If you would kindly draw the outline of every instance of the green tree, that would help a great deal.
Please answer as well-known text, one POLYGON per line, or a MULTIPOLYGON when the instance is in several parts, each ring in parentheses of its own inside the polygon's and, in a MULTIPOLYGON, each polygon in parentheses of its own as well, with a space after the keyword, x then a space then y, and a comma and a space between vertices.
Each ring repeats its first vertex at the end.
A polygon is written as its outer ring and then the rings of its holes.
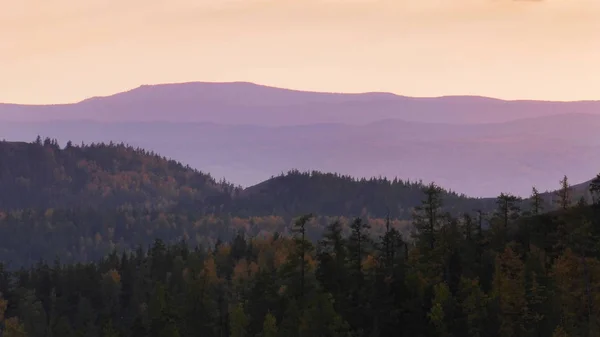
POLYGON ((572 201, 571 200, 571 194, 570 187, 567 176, 565 175, 560 181, 560 189, 556 191, 556 195, 557 199, 556 202, 559 207, 560 208, 564 210, 568 209, 571 205, 572 201))
POLYGON ((432 183, 422 190, 425 195, 425 197, 420 206, 415 207, 415 212, 413 216, 413 224, 416 230, 415 237, 418 245, 422 248, 429 250, 433 250, 435 247, 437 233, 442 224, 441 209, 443 205, 442 200, 442 189, 434 183, 432 183))
POLYGON ((518 218, 520 210, 519 204, 520 198, 511 194, 501 193, 497 198, 497 205, 496 216, 500 219, 503 229, 506 230, 510 222, 518 218))
POLYGON ((312 297, 305 312, 300 321, 298 337, 312 337, 316 336, 331 337, 337 337, 348 336, 349 330, 348 324, 335 311, 332 304, 332 298, 327 294, 319 293, 312 297))
POLYGON ((531 203, 531 211, 533 215, 539 215, 543 210, 543 200, 540 193, 538 191, 536 187, 532 187, 532 192, 530 197, 531 203))
POLYGON ((102 336, 105 337, 118 337, 119 335, 113 326, 112 321, 108 321, 108 322, 104 327, 102 336))
POLYGON ((265 316, 263 324, 263 329, 261 333, 261 337, 277 337, 277 335, 278 331, 276 318, 270 312, 265 316))
POLYGON ((356 218, 352 223, 350 227, 351 231, 351 234, 348 241, 349 256, 353 272, 356 277, 362 274, 362 265, 363 259, 368 255, 368 248, 371 243, 369 235, 370 226, 360 218, 356 218))
POLYGON ((278 331, 278 337, 299 337, 299 333, 301 317, 301 313, 298 306, 296 301, 293 298, 287 305, 280 325, 278 331))
POLYGON ((235 305, 230 314, 230 337, 244 337, 247 335, 248 319, 245 312, 242 303, 235 305))
MULTIPOLYGON (((383 261, 384 267, 389 273, 400 261, 400 259, 404 252, 405 244, 402 237, 401 233, 395 228, 391 227, 391 222, 389 214, 386 219, 385 230, 385 234, 381 237, 380 258, 383 261)), ((404 256, 405 259, 408 256, 404 256)))
POLYGON ((470 337, 481 337, 486 336, 486 326, 489 325, 488 319, 489 311, 488 313, 489 298, 482 290, 477 279, 473 279, 461 278, 460 289, 459 295, 461 299, 460 306, 461 310, 465 316, 468 335, 470 337))
POLYGON ((451 335, 447 320, 448 320, 448 314, 447 312, 450 306, 451 298, 452 296, 448 287, 445 283, 440 283, 434 286, 434 299, 433 297, 431 308, 428 314, 428 316, 432 324, 434 325, 439 337, 446 337, 451 335))
POLYGON ((336 220, 327 226, 323 235, 323 239, 319 242, 317 258, 318 264, 316 272, 318 281, 326 291, 332 294, 335 301, 334 305, 337 310, 347 309, 347 304, 348 276, 348 272, 346 265, 348 258, 348 250, 347 243, 342 234, 342 225, 340 221, 336 220))
POLYGON ((496 268, 494 276, 494 288, 493 293, 499 307, 500 329, 500 337, 511 337, 523 335, 525 328, 524 323, 527 306, 525 288, 525 283, 524 266, 518 255, 509 247, 507 246, 503 252, 499 254, 496 260, 496 268))
POLYGON ((33 337, 44 337, 47 333, 47 319, 46 312, 43 307, 41 301, 37 297, 34 291, 30 290, 26 290, 19 302, 19 306, 18 311, 28 336, 33 337))
POLYGON ((591 180, 589 187, 589 191, 592 196, 593 201, 594 205, 600 203, 600 174, 599 174, 591 180))
POLYGON ((158 283, 155 288, 148 307, 149 314, 151 323, 149 333, 149 337, 180 337, 179 332, 174 319, 173 307, 172 309, 167 302, 167 291, 162 283, 158 283))
POLYGON ((300 267, 300 298, 302 302, 305 294, 306 280, 307 263, 306 259, 307 253, 311 250, 312 246, 310 242, 306 238, 306 224, 313 218, 313 214, 307 214, 297 219, 294 225, 293 232, 296 233, 295 242, 295 252, 297 261, 300 267))

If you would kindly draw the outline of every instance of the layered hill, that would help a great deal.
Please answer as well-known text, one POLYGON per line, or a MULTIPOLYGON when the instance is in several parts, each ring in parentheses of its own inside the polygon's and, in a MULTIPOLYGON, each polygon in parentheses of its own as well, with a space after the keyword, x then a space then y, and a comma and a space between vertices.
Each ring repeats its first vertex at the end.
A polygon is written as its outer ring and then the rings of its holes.
POLYGON ((251 186, 267 179, 274 174, 291 170, 335 172, 356 177, 384 176, 392 180, 396 177, 413 180, 434 181, 445 187, 478 197, 493 197, 504 191, 524 196, 528 195, 533 184, 543 191, 557 188, 559 179, 566 174, 574 182, 584 181, 597 174, 600 166, 600 142, 596 130, 600 129, 600 115, 586 114, 565 114, 552 116, 524 119, 508 122, 464 125, 414 122, 394 119, 359 125, 339 123, 283 126, 231 125, 208 123, 179 123, 145 122, 110 123, 89 121, 19 122, 0 122, 0 138, 30 141, 40 134, 63 140, 71 139, 76 143, 107 142, 112 141, 123 142, 154 151, 240 185, 251 186))
MULTIPOLYGON (((120 144, 68 145, 63 149, 51 139, 30 143, 0 142, 0 209, 27 209, 116 208, 174 210, 185 212, 231 214, 235 216, 266 216, 273 215, 290 217, 309 212, 332 216, 351 216, 368 215, 383 218, 389 214, 395 218, 410 219, 413 208, 423 200, 422 183, 383 179, 357 180, 347 176, 315 172, 309 173, 293 171, 244 190, 224 181, 217 181, 209 175, 147 151, 120 144)), ((490 208, 489 202, 444 191, 447 212, 470 211, 477 208, 490 208)))
MULTIPOLYGON (((401 219, 411 219, 413 207, 419 205, 423 199, 424 182, 380 177, 367 179, 359 179, 344 174, 293 170, 244 189, 222 180, 217 181, 209 175, 152 152, 122 144, 107 144, 73 145, 70 141, 63 149, 53 139, 40 140, 36 142, 0 142, 0 209, 25 209, 29 208, 46 209, 94 208, 111 209, 118 208, 192 211, 204 214, 228 214, 246 217, 272 215, 290 217, 305 213, 314 213, 326 216, 369 216, 382 218, 388 215, 401 219)), ((478 210, 491 211, 495 206, 495 198, 474 198, 448 190, 443 190, 444 210, 456 214, 478 210)), ((571 187, 573 201, 583 196, 589 197, 587 182, 571 187)), ((553 201, 554 191, 542 195, 549 206, 553 201)))

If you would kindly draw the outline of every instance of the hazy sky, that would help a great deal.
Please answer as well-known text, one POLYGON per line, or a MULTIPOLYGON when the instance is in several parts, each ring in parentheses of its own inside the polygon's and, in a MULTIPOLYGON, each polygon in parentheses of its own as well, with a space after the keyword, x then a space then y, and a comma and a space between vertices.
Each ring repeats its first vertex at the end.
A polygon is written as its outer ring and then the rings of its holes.
POLYGON ((291 88, 338 92, 389 91, 404 95, 433 96, 452 94, 474 94, 506 98, 523 98, 559 100, 600 99, 600 0, 553 0, 531 1, 499 0, 48 0, 0 0, 0 102, 25 103, 54 103, 79 101, 90 96, 107 95, 145 84, 196 81, 246 81, 291 88))

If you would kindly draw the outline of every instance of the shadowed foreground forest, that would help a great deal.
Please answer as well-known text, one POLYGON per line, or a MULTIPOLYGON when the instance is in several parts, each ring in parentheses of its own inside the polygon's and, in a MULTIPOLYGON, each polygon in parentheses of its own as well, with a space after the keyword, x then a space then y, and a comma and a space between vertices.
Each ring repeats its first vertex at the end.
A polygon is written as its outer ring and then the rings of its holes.
MULTIPOLYGON (((203 175, 202 183, 184 166, 120 146, 72 147, 61 150, 52 141, 17 146, 54 158, 55 168, 49 174, 41 163, 20 161, 20 172, 4 158, 21 158, 13 145, 6 145, 0 165, 0 187, 18 193, 26 185, 25 195, 45 197, 31 200, 22 197, 8 207, 9 193, 3 193, 0 215, 0 329, 3 337, 28 336, 152 337, 215 336, 221 337, 404 336, 596 337, 600 335, 600 176, 593 180, 584 195, 570 187, 566 178, 550 200, 534 190, 529 200, 505 194, 485 201, 488 208, 458 210, 454 203, 460 197, 432 184, 406 185, 419 192, 415 206, 383 200, 375 216, 366 205, 360 214, 298 214, 293 218, 288 214, 236 215, 232 205, 249 193, 203 175), (82 164, 76 151, 97 155, 82 164), (410 217, 401 217, 391 209, 410 209, 410 217), (89 198, 70 207, 68 200, 89 198), (127 170, 122 165, 138 162, 127 170), (129 159, 118 159, 114 151, 129 159), (109 151, 103 158, 98 151, 109 151), (385 209, 390 216, 379 216, 385 209)), ((261 194, 269 193, 263 184, 261 194)))
POLYGON ((229 243, 219 242, 212 247, 189 248, 187 244, 166 245, 158 240, 146 251, 109 255, 98 263, 76 264, 44 263, 14 272, 0 270, 0 316, 5 327, 5 336, 270 336, 598 336, 600 309, 600 267, 598 243, 600 207, 578 205, 563 211, 520 219, 506 227, 499 216, 489 229, 483 229, 471 218, 455 219, 438 215, 434 197, 424 204, 414 221, 417 230, 410 241, 389 225, 382 237, 372 240, 368 225, 359 218, 351 222, 349 235, 343 235, 339 221, 328 225, 321 240, 314 244, 306 239, 305 229, 311 218, 305 216, 297 219, 292 237, 274 235, 258 238, 247 238, 240 234, 229 243))

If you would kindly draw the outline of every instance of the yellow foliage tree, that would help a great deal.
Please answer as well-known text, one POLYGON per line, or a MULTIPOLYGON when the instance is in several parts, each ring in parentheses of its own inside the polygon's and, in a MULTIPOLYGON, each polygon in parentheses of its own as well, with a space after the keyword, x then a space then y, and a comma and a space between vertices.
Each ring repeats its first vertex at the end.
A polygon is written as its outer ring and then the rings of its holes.
POLYGON ((504 337, 512 337, 521 335, 524 330, 524 318, 527 311, 524 265, 520 258, 510 247, 506 247, 504 251, 496 257, 494 278, 493 283, 494 288, 493 293, 499 304, 500 314, 500 335, 504 337))
POLYGON ((552 273, 556 286, 558 298, 561 304, 561 312, 562 318, 565 323, 564 326, 573 327, 578 330, 572 332, 584 331, 595 328, 598 323, 596 318, 600 316, 600 296, 596 295, 600 293, 600 261, 594 258, 586 258, 576 255, 571 249, 567 249, 555 262, 553 266, 552 273))

